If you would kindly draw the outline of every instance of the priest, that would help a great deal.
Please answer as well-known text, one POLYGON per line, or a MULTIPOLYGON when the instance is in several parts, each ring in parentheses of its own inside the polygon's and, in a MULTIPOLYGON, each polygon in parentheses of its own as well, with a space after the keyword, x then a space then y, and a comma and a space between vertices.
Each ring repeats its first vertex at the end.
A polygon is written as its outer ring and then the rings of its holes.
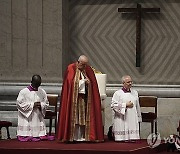
POLYGON ((81 55, 78 60, 78 61, 71 64, 67 67, 64 78, 61 96, 60 106, 57 130, 58 130, 57 139, 62 142, 80 142, 84 141, 91 142, 100 142, 104 141, 104 134, 102 122, 101 107, 101 103, 100 96, 96 79, 93 69, 88 65, 88 59, 85 55, 81 55))
POLYGON ((131 89, 132 84, 132 80, 130 76, 128 75, 126 75, 122 77, 122 81, 123 87, 115 92, 112 98, 112 102, 111 105, 113 112, 113 132, 115 140, 116 141, 130 142, 134 142, 140 139, 139 132, 139 122, 141 122, 142 121, 140 108, 138 94, 137 90, 131 89))

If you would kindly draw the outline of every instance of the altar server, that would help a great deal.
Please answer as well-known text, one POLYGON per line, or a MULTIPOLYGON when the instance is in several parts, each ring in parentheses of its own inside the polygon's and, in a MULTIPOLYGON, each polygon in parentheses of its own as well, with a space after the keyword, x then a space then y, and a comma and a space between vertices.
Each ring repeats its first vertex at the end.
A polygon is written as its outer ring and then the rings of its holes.
POLYGON ((122 77, 122 81, 123 87, 115 92, 112 98, 112 102, 111 105, 113 113, 113 132, 115 140, 116 141, 134 142, 140 139, 139 132, 139 122, 141 122, 142 121, 140 108, 138 94, 137 90, 131 89, 132 85, 132 80, 130 76, 128 75, 126 75, 122 77))

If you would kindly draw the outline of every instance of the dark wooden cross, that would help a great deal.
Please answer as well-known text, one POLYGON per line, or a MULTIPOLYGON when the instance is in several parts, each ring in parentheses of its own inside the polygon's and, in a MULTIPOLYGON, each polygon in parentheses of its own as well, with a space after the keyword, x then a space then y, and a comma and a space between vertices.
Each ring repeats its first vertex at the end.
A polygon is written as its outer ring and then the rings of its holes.
POLYGON ((158 13, 160 12, 160 8, 142 8, 140 4, 137 4, 137 8, 118 8, 118 12, 127 13, 135 13, 136 17, 136 67, 140 67, 140 63, 141 63, 140 59, 141 55, 141 17, 142 13, 158 13))

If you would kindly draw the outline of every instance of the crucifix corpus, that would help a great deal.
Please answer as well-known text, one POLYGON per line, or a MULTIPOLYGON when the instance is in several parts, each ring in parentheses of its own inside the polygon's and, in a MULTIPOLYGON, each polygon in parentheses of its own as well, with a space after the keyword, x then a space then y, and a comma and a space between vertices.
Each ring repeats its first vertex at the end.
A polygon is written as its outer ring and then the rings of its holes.
POLYGON ((160 8, 142 8, 140 4, 137 4, 137 8, 118 8, 118 12, 125 13, 134 13, 136 16, 136 67, 140 67, 141 61, 140 62, 141 52, 141 17, 142 13, 160 13, 160 8))

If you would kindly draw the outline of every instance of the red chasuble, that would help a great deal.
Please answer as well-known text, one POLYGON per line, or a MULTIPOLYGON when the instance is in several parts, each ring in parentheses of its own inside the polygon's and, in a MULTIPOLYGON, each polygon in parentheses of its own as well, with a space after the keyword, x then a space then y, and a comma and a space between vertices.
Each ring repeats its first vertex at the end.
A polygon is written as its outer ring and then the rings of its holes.
MULTIPOLYGON (((79 80, 80 72, 78 68, 77 67, 77 63, 74 63, 69 65, 65 73, 62 90, 61 95, 60 107, 58 120, 57 131, 57 138, 58 140, 63 142, 72 141, 74 140, 75 120, 76 122, 77 114, 75 109, 77 106, 78 96, 79 80)), ((96 78, 94 72, 90 66, 86 66, 85 72, 84 72, 90 81, 88 85, 88 92, 86 109, 85 132, 85 140, 87 141, 100 142, 104 141, 104 134, 102 122, 101 107, 101 102, 97 83, 96 78)))

